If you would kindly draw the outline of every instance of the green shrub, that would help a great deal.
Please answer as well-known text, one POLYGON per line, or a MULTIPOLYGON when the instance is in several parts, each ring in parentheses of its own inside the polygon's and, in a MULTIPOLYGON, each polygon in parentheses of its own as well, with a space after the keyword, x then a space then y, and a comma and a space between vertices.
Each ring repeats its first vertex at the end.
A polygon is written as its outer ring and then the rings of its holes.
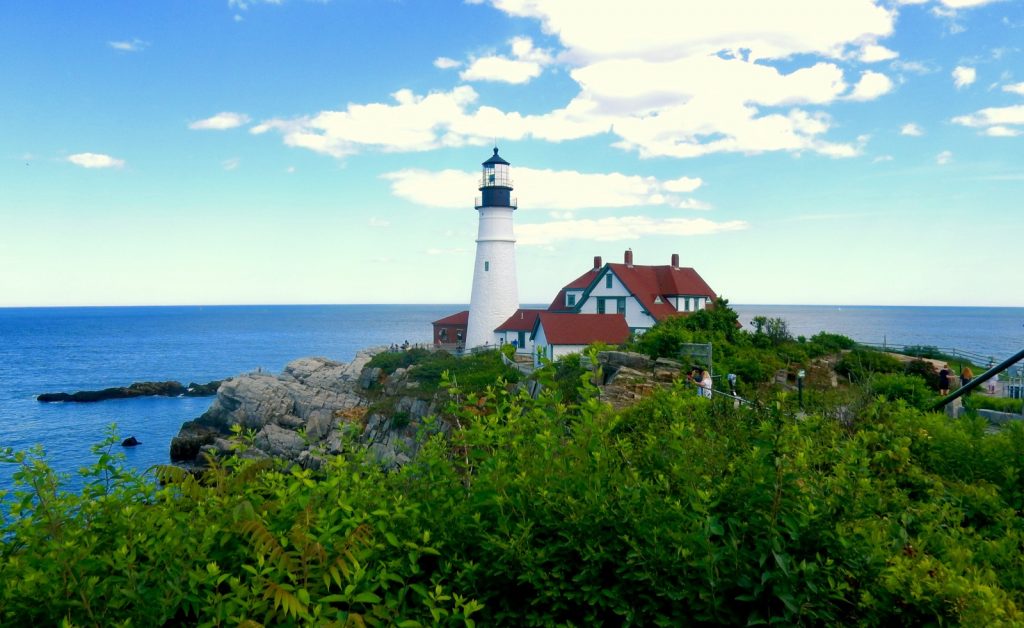
POLYGON ((413 349, 398 351, 384 351, 374 355, 366 366, 380 368, 386 374, 390 374, 401 368, 407 368, 412 365, 421 362, 438 353, 443 353, 449 355, 445 352, 436 352, 421 348, 411 348, 413 349))
POLYGON ((811 337, 808 343, 808 351, 812 357, 818 357, 829 354, 837 353, 844 350, 849 350, 854 348, 856 343, 853 339, 839 334, 824 332, 819 332, 811 337))
POLYGON ((849 378, 854 381, 865 381, 869 375, 879 373, 894 373, 902 370, 901 362, 890 354, 868 349, 854 349, 843 356, 835 367, 836 372, 849 378))
POLYGON ((904 373, 908 375, 913 375, 922 378, 931 389, 936 391, 940 390, 939 385, 939 375, 932 362, 920 359, 916 359, 906 363, 904 367, 904 373))
POLYGON ((927 410, 935 401, 936 397, 923 378, 914 375, 894 374, 881 374, 873 377, 870 382, 869 387, 871 394, 881 396, 890 401, 902 400, 914 407, 927 410))
POLYGON ((1021 414, 1024 403, 1021 399, 991 397, 980 395, 971 395, 963 398, 965 406, 972 409, 989 409, 1002 412, 1021 414))

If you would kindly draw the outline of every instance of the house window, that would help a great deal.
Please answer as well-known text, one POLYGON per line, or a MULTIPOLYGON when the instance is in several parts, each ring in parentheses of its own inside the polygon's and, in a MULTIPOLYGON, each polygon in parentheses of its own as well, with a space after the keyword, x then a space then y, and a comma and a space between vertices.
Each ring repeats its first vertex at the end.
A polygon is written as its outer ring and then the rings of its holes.
POLYGON ((567 306, 571 307, 575 306, 576 300, 576 295, 571 293, 567 295, 567 306))
POLYGON ((597 298, 597 310, 598 314, 606 314, 606 299, 602 298, 597 298))
POLYGON ((625 314, 626 308, 626 300, 624 297, 616 298, 616 310, 618 314, 625 314))
POLYGON ((525 331, 519 331, 517 341, 518 339, 518 347, 523 348, 521 347, 525 347, 525 331))
POLYGON ((689 297, 685 297, 683 298, 684 306, 684 311, 690 311, 690 299, 689 297))
POLYGON ((485 261, 484 266, 485 273, 487 271, 489 271, 489 261, 485 261))
POLYGON ((613 277, 611 273, 610 273, 606 275, 605 282, 605 286, 607 289, 611 289, 613 285, 613 277))

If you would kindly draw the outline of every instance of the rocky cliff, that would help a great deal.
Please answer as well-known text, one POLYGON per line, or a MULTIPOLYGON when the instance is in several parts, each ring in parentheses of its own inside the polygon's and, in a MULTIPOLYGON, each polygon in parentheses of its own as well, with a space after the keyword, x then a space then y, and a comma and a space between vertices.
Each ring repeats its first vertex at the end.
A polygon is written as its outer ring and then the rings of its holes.
MULTIPOLYGON (((398 467, 411 460, 420 447, 424 429, 448 434, 452 426, 437 415, 441 397, 424 394, 403 367, 386 376, 380 369, 366 366, 379 349, 362 351, 348 364, 320 357, 299 359, 288 364, 280 375, 263 372, 248 373, 224 381, 217 391, 216 399, 202 416, 183 425, 171 444, 171 460, 177 463, 203 465, 204 453, 214 455, 231 451, 233 428, 240 427, 252 444, 243 455, 253 457, 271 456, 292 460, 311 468, 319 468, 326 456, 342 453, 347 443, 368 449, 386 468, 398 467)), ((663 359, 653 360, 640 354, 609 351, 597 355, 601 369, 600 398, 616 408, 628 406, 660 387, 667 387, 684 375, 681 362, 663 359)), ((523 380, 519 385, 535 396, 540 388, 536 382, 523 380)))
MULTIPOLYGON (((216 454, 231 451, 232 427, 237 426, 252 436, 252 447, 243 455, 256 457, 271 456, 294 460, 307 467, 318 468, 325 456, 341 453, 347 439, 366 447, 387 467, 398 466, 408 461, 420 447, 416 435, 424 425, 423 419, 435 412, 434 401, 415 396, 415 385, 407 381, 403 368, 386 378, 379 369, 365 367, 377 350, 363 350, 349 363, 336 362, 322 357, 302 358, 289 363, 279 376, 264 372, 249 373, 225 380, 218 389, 216 399, 202 416, 184 424, 171 444, 171 461, 178 463, 202 465, 203 453, 216 454), (386 391, 387 403, 380 403, 378 398, 386 391)), ((445 431, 449 427, 442 421, 431 422, 430 429, 445 431)))

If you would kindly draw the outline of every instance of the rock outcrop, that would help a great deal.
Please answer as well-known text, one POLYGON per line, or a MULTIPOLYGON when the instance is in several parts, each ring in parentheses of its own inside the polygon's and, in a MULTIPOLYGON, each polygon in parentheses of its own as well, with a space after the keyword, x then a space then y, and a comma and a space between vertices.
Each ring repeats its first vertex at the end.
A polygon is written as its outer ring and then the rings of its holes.
POLYGON ((116 387, 93 391, 80 391, 73 393, 44 393, 38 396, 37 400, 41 402, 96 402, 111 399, 120 399, 147 396, 159 396, 174 397, 183 396, 192 397, 213 396, 222 382, 216 381, 205 384, 189 383, 187 387, 176 381, 166 381, 164 382, 137 382, 125 387, 116 387))
MULTIPOLYGON (((317 468, 322 464, 324 456, 340 453, 348 439, 368 448, 386 467, 398 466, 410 460, 419 447, 418 433, 425 423, 424 419, 435 412, 434 401, 417 395, 417 384, 408 380, 406 371, 402 368, 385 378, 380 369, 365 367, 377 350, 366 350, 358 353, 351 363, 342 363, 319 357, 298 359, 288 364, 279 376, 264 372, 250 373, 231 378, 222 383, 210 408, 200 417, 183 425, 171 444, 172 462, 201 462, 203 452, 214 455, 231 450, 230 434, 235 425, 252 434, 249 456, 272 456, 296 461, 307 467, 317 468)), ((448 430, 444 422, 430 422, 432 430, 448 430)))

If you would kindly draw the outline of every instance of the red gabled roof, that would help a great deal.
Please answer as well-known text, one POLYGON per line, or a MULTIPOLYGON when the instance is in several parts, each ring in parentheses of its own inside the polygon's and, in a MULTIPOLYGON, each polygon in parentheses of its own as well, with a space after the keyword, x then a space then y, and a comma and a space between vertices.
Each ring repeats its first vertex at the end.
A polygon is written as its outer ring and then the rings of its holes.
POLYGON ((532 331, 538 315, 541 310, 520 308, 500 326, 494 330, 495 332, 508 331, 532 331))
POLYGON ((465 310, 451 315, 432 322, 433 325, 468 325, 469 310, 465 310))
POLYGON ((610 344, 622 344, 628 340, 630 331, 623 314, 588 314, 549 312, 539 312, 536 325, 533 331, 535 336, 539 327, 543 326, 546 340, 549 344, 566 345, 586 345, 598 341, 610 344))
MULTIPOLYGON (((549 311, 573 311, 575 307, 566 306, 566 291, 571 290, 585 290, 594 280, 599 274, 600 269, 591 269, 565 286, 556 296, 548 308, 549 311)), ((578 304, 582 299, 577 299, 578 304)))
POLYGON ((664 298, 677 295, 704 296, 712 300, 716 298, 715 294, 693 268, 675 268, 671 266, 643 266, 609 263, 608 266, 648 312, 657 320, 681 313, 664 298), (662 302, 656 304, 655 299, 662 296, 662 302))

